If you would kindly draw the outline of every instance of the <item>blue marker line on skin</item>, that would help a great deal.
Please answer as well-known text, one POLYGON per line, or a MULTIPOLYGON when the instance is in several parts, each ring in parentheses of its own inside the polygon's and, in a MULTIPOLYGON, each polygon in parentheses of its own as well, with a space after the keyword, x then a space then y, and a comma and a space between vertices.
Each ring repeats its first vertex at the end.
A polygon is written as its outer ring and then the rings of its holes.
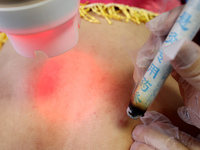
POLYGON ((196 34, 199 30, 200 26, 200 21, 199 17, 200 15, 200 11, 198 6, 200 6, 200 0, 190 0, 185 6, 185 7, 179 16, 167 37, 161 48, 154 59, 144 76, 142 80, 134 92, 131 100, 127 109, 127 115, 133 119, 137 119, 142 116, 143 116, 146 111, 150 105, 157 95, 160 89, 166 80, 170 73, 171 73, 172 69, 170 62, 171 61, 163 61, 163 48, 180 40, 184 38, 185 39, 186 38, 190 40, 192 40, 196 34))

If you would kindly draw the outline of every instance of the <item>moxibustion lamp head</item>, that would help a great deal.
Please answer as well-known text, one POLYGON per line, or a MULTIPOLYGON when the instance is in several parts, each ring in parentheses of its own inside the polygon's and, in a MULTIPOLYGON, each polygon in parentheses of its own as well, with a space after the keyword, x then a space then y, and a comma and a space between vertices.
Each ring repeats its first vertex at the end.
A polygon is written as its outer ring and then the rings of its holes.
POLYGON ((6 33, 9 39, 13 45, 16 51, 23 56, 28 57, 34 57, 34 51, 42 51, 46 53, 50 57, 56 56, 64 53, 74 47, 78 42, 78 24, 80 24, 79 7, 79 0, 0 0, 0 31, 6 33))

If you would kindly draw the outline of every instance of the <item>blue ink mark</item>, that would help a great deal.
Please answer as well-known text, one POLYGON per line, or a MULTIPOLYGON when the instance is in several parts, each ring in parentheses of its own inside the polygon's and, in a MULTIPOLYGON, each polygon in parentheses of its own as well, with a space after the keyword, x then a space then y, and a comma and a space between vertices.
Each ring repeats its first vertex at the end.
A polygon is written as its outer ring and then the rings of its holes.
POLYGON ((153 79, 155 79, 157 75, 160 70, 158 67, 156 67, 152 62, 152 64, 147 71, 150 71, 149 75, 154 74, 153 79))
POLYGON ((177 41, 177 35, 179 35, 175 32, 171 32, 168 36, 166 40, 164 41, 167 43, 171 43, 171 44, 177 41))
POLYGON ((188 30, 187 26, 186 28, 187 24, 191 23, 190 18, 191 20, 192 15, 186 12, 184 12, 179 18, 177 21, 180 25, 183 30, 186 31, 188 30))
POLYGON ((159 51, 160 55, 159 54, 158 59, 159 63, 161 63, 163 59, 163 49, 162 49, 159 51))
POLYGON ((139 97, 140 97, 140 96, 139 92, 136 92, 135 98, 136 104, 141 103, 142 102, 139 97))
POLYGON ((144 77, 140 84, 140 86, 142 86, 141 90, 144 92, 146 92, 148 90, 149 86, 153 86, 152 85, 149 81, 148 79, 147 81, 145 77, 144 77))

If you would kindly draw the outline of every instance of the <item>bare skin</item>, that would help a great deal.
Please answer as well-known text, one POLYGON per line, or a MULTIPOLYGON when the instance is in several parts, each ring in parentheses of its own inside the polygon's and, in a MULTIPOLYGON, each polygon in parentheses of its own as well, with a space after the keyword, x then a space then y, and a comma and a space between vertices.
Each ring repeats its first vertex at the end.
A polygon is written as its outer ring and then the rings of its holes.
MULTIPOLYGON (((139 49, 148 38, 149 33, 144 24, 138 25, 131 23, 113 21, 113 25, 108 25, 106 21, 96 16, 101 22, 101 24, 93 24, 82 20, 80 31, 80 38, 77 46, 65 54, 49 59, 44 54, 40 53, 36 54, 36 59, 25 58, 17 54, 12 47, 10 42, 7 42, 0 53, 0 86, 1 90, 0 95, 0 149, 3 150, 53 150, 57 149, 62 150, 75 150, 79 149, 84 150, 113 150, 128 150, 133 142, 131 136, 132 131, 135 126, 141 122, 138 120, 131 120, 126 114, 126 109, 128 105, 134 85, 132 77, 133 71, 133 62, 139 49), (132 59, 130 56, 130 51, 133 55, 132 59)), ((170 77, 150 109, 156 110, 166 115, 172 120, 174 124, 181 127, 180 129, 187 132, 193 131, 193 136, 198 130, 181 122, 176 113, 176 109, 183 104, 175 81, 170 77)))

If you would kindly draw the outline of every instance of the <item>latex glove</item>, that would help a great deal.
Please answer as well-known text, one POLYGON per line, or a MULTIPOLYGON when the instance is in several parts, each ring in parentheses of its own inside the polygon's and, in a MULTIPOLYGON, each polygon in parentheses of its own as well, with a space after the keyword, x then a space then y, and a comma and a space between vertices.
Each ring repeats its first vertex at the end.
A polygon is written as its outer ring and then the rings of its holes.
POLYGON ((145 125, 138 125, 134 130, 132 136, 135 141, 132 145, 130 149, 131 150, 182 150, 189 150, 187 149, 195 150, 199 150, 200 148, 200 142, 196 139, 185 133, 179 130, 177 127, 173 126, 169 119, 163 115, 157 112, 153 111, 147 111, 144 116, 140 118, 144 124, 145 125))
POLYGON ((136 60, 134 75, 134 79, 137 84, 142 78, 152 61, 157 53, 173 25, 178 16, 182 10, 184 6, 180 6, 168 12, 163 13, 147 23, 146 26, 151 32, 151 34, 148 40, 140 50, 138 53, 136 60))
MULTIPOLYGON (((185 106, 179 108, 178 111, 180 118, 189 124, 194 125, 199 128, 200 128, 200 47, 194 43, 189 41, 185 41, 180 47, 178 52, 174 59, 172 57, 172 59, 171 63, 175 71, 172 72, 172 76, 175 78, 179 85, 180 91, 184 101, 185 105, 185 106)), ((167 50, 165 51, 166 55, 167 55, 167 50)))
MULTIPOLYGON (((181 119, 190 124, 200 128, 200 47, 195 43, 191 41, 179 41, 169 46, 164 49, 164 57, 171 60, 171 64, 175 71, 171 74, 175 78, 179 85, 181 94, 183 98, 185 104, 186 105, 178 109, 178 113, 181 119), (176 52, 171 55, 168 53, 170 50, 176 52)), ((183 6, 176 8, 157 17, 148 23, 147 26, 152 32, 149 39, 139 52, 136 61, 134 76, 134 79, 137 84, 140 81, 156 54, 163 40, 166 36, 170 30, 182 9, 183 9, 183 6)))

